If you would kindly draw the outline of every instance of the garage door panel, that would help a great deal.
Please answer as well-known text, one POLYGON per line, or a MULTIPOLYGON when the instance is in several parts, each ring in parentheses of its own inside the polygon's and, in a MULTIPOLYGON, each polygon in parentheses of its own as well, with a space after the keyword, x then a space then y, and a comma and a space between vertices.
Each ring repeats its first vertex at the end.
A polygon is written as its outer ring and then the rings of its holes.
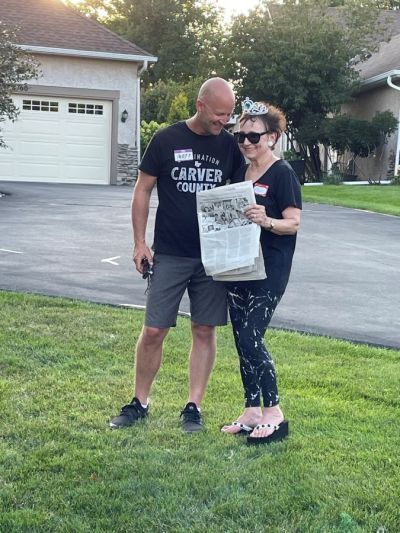
POLYGON ((38 141, 44 140, 45 141, 52 138, 53 140, 57 138, 59 142, 63 136, 59 134, 63 126, 61 121, 51 121, 47 122, 43 121, 37 122, 33 121, 29 121, 20 126, 20 135, 30 136, 31 141, 39 140, 38 141))
POLYGON ((0 179, 8 179, 12 176, 14 171, 14 167, 13 162, 9 161, 4 161, 4 163, 0 165, 0 179))
POLYGON ((7 140, 7 147, 3 148, 0 149, 1 158, 0 159, 0 164, 1 166, 1 161, 4 161, 4 164, 7 160, 11 159, 12 160, 14 156, 13 155, 15 151, 16 147, 16 141, 11 141, 8 137, 7 140))
POLYGON ((28 181, 34 180, 39 181, 39 177, 43 182, 43 179, 49 179, 54 180, 59 173, 60 169, 60 165, 55 162, 44 165, 42 163, 32 162, 27 163, 21 163, 17 165, 18 169, 18 175, 21 180, 28 181))
POLYGON ((37 123, 44 122, 42 123, 55 122, 59 122, 64 114, 60 111, 56 113, 41 112, 39 111, 36 112, 32 111, 28 111, 22 110, 17 120, 24 123, 33 122, 37 123), (23 119, 23 121, 20 120, 23 119))
POLYGON ((95 140, 97 139, 103 142, 104 136, 104 126, 101 124, 92 123, 94 124, 78 124, 64 123, 64 135, 68 138, 80 139, 84 142, 86 139, 95 140))
POLYGON ((3 129, 5 139, 10 148, 0 151, 0 179, 11 180, 44 181, 107 184, 110 180, 111 136, 111 119, 112 103, 105 101, 75 100, 64 98, 34 97, 16 95, 14 101, 21 110, 18 120, 14 124, 9 121, 5 123, 3 129), (71 114, 71 109, 76 112, 71 114))
POLYGON ((80 165, 78 166, 69 166, 66 170, 66 174, 70 181, 71 180, 75 179, 78 174, 78 170, 87 180, 95 180, 101 167, 97 168, 92 165, 80 165))
POLYGON ((74 163, 68 165, 68 167, 73 168, 79 168, 80 166, 87 167, 91 166, 97 169, 97 171, 103 167, 103 162, 101 158, 93 157, 89 155, 87 157, 83 156, 78 158, 74 158, 74 163))
POLYGON ((30 169, 28 167, 42 168, 44 173, 47 167, 59 167, 60 165, 59 158, 55 157, 50 157, 45 159, 41 158, 33 158, 24 156, 17 164, 20 168, 30 169))
POLYGON ((74 159, 74 162, 78 164, 82 162, 90 160, 91 163, 102 166, 104 165, 104 150, 101 146, 95 147, 93 146, 87 147, 86 151, 83 154, 82 148, 78 149, 78 148, 72 145, 73 146, 66 147, 66 151, 69 156, 74 159))
POLYGON ((10 140, 15 137, 15 131, 17 127, 17 122, 16 120, 13 124, 12 122, 7 120, 8 121, 3 122, 1 126, 2 132, 3 137, 7 137, 7 144, 9 144, 10 140))
POLYGON ((42 136, 39 138, 34 136, 32 137, 29 135, 23 135, 15 145, 16 147, 18 144, 18 149, 24 154, 37 154, 39 153, 44 155, 62 151, 62 145, 50 135, 42 136))
POLYGON ((41 158, 44 160, 49 158, 60 157, 62 148, 59 145, 59 144, 46 139, 43 141, 36 140, 24 140, 20 141, 19 145, 19 149, 21 157, 28 156, 36 159, 41 158))
POLYGON ((84 170, 88 168, 93 168, 95 172, 98 172, 103 168, 102 161, 97 158, 90 157, 84 158, 83 157, 78 159, 76 163, 72 164, 69 164, 67 168, 71 172, 76 170, 77 171, 81 166, 83 170, 84 170))

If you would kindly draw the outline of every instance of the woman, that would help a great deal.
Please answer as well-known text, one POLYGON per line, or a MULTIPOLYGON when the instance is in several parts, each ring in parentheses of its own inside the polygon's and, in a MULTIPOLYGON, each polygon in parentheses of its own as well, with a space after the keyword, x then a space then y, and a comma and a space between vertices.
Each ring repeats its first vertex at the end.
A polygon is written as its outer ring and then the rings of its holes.
POLYGON ((288 435, 288 424, 279 405, 279 400, 274 363, 264 343, 266 329, 285 290, 289 277, 301 214, 301 189, 299 181, 289 164, 274 155, 273 150, 282 133, 286 128, 286 119, 281 110, 263 102, 253 102, 247 98, 242 104, 243 113, 239 121, 240 131, 235 133, 241 152, 250 162, 240 169, 233 181, 249 180, 253 182, 256 202, 244 210, 247 218, 261 227, 261 244, 267 277, 263 280, 228 283, 228 299, 230 316, 236 345, 240 361, 240 369, 244 389, 245 405, 243 414, 234 422, 221 428, 223 432, 233 434, 246 433, 250 444, 267 443, 281 439, 288 435))

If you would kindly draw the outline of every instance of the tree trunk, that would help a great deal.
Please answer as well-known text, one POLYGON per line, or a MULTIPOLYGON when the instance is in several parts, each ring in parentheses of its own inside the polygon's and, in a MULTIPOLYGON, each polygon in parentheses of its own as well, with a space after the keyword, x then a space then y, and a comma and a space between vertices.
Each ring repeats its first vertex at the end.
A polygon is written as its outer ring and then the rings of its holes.
POLYGON ((319 149, 318 145, 302 145, 301 150, 303 155, 305 154, 306 167, 307 171, 307 177, 309 181, 317 182, 321 181, 322 173, 322 167, 319 153, 319 149))

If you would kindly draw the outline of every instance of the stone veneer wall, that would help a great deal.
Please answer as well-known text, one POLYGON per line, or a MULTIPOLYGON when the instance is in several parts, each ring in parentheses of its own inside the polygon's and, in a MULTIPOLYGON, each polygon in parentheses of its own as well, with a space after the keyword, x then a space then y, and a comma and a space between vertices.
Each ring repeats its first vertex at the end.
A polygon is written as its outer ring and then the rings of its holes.
POLYGON ((117 185, 130 184, 136 180, 138 172, 138 153, 136 148, 127 144, 119 144, 118 147, 117 174, 117 185))

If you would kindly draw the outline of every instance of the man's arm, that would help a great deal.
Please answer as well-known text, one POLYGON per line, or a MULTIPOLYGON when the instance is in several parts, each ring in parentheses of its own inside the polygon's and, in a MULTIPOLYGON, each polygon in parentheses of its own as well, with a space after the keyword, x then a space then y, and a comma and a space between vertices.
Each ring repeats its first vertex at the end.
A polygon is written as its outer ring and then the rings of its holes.
POLYGON ((131 217, 132 223, 134 244, 133 255, 133 260, 137 269, 141 274, 143 269, 142 262, 145 257, 151 265, 153 262, 152 254, 146 242, 146 230, 148 218, 151 194, 157 180, 157 178, 139 170, 139 175, 134 188, 131 206, 131 217))

